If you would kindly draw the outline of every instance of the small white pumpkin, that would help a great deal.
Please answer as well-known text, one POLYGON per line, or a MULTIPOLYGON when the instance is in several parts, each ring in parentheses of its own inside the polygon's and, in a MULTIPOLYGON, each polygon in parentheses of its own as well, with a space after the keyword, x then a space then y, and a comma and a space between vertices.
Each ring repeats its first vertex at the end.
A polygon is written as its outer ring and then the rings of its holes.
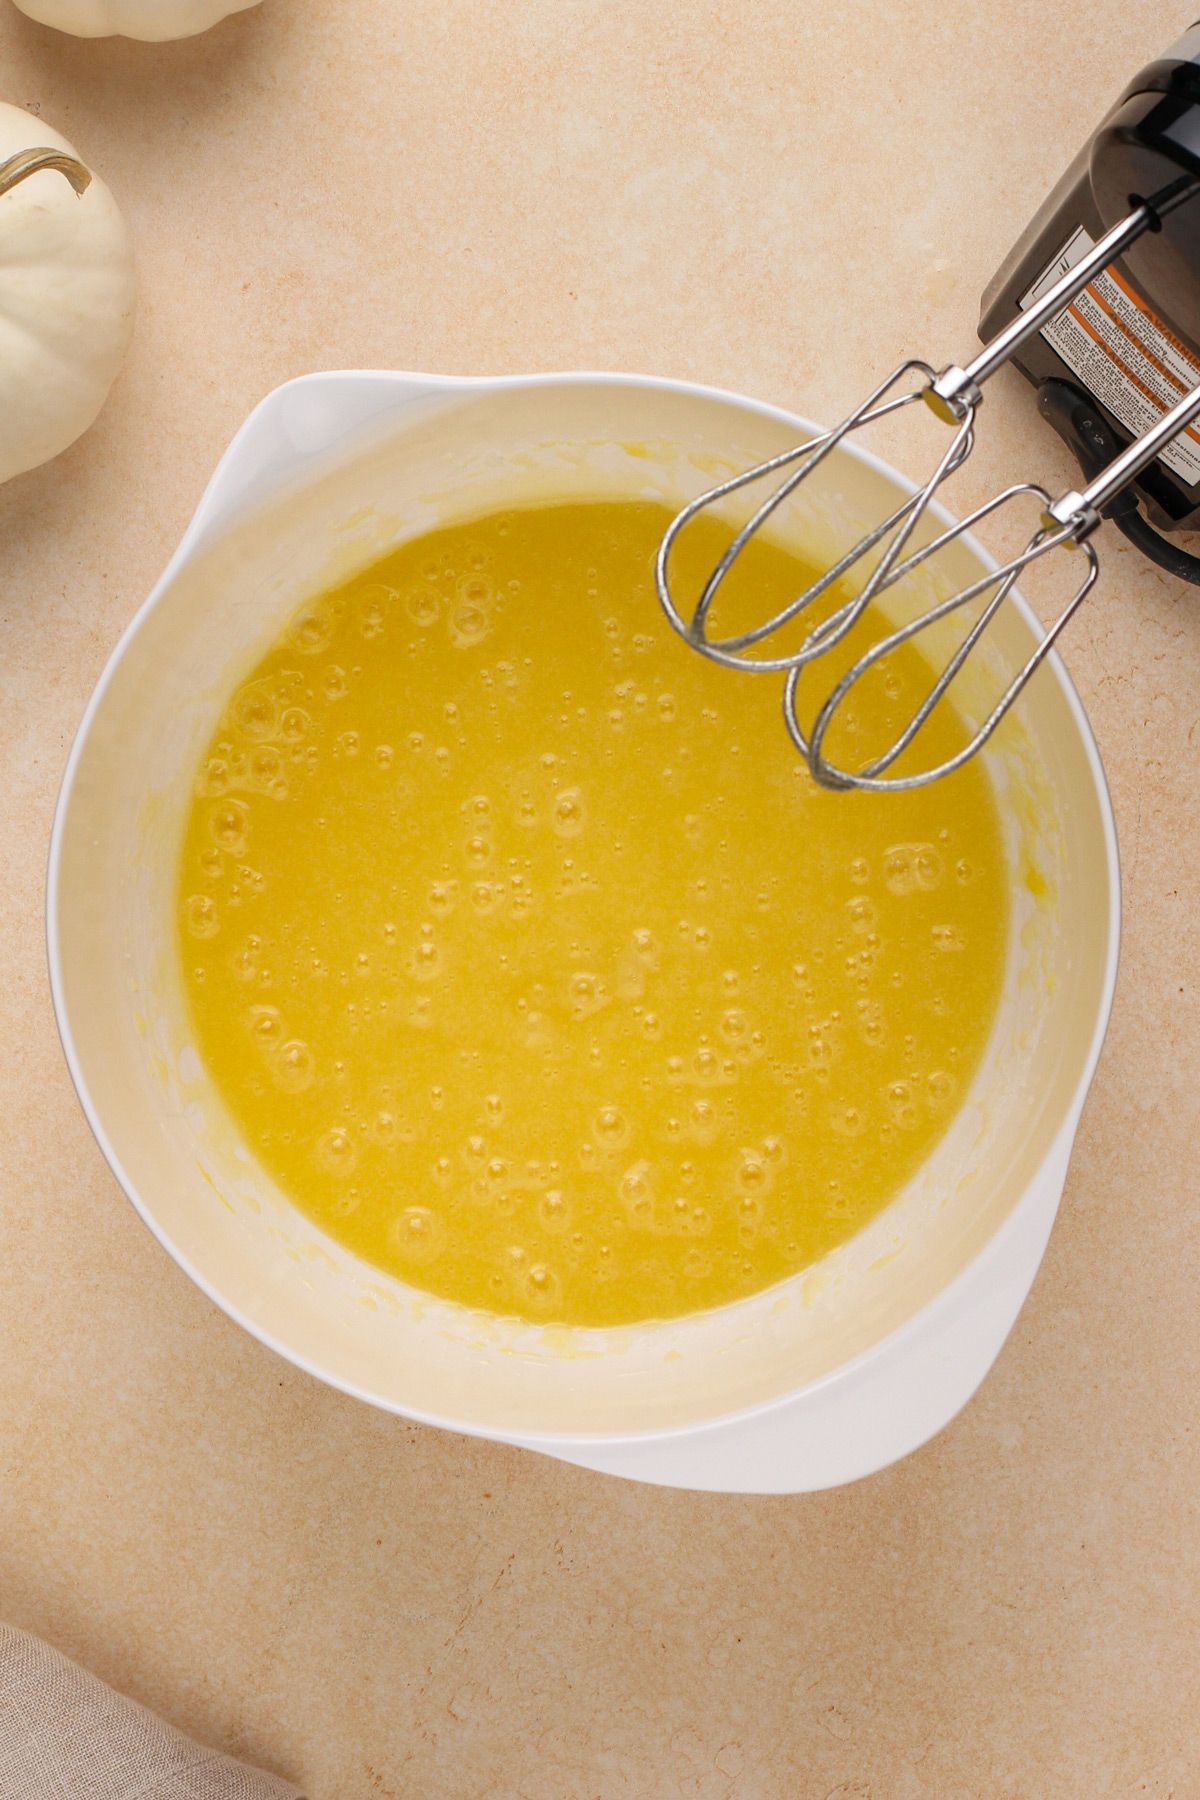
POLYGON ((126 227, 109 189, 82 165, 68 140, 19 107, 0 103, 0 482, 38 466, 66 449, 95 419, 122 364, 132 336, 136 301, 132 248, 126 227), (24 174, 39 150, 56 153, 51 164, 24 174))
POLYGON ((257 4, 259 0, 14 0, 19 9, 34 20, 73 35, 85 37, 120 35, 149 42, 181 39, 204 31, 228 16, 257 4))

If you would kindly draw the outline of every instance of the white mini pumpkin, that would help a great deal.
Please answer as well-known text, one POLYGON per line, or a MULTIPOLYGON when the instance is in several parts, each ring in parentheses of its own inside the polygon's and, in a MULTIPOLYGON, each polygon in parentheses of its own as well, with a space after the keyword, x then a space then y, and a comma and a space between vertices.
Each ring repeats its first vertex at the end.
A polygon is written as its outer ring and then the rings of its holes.
POLYGON ((21 108, 0 103, 0 191, 0 236, 0 482, 42 464, 69 446, 96 418, 123 361, 132 336, 136 298, 131 242, 110 190, 83 166, 68 141, 21 108), (20 156, 40 149, 58 153, 54 164, 23 175, 30 159, 20 156))
POLYGON ((14 0, 19 9, 34 20, 73 35, 91 37, 118 35, 149 41, 163 41, 188 37, 204 31, 228 16, 257 4, 259 0, 14 0))

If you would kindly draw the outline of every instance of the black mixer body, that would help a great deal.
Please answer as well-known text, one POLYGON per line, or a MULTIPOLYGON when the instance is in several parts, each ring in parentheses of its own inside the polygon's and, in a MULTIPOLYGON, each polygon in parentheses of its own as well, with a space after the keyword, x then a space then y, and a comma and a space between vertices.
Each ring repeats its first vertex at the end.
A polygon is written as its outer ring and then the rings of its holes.
MULTIPOLYGON (((1038 390, 1039 411, 1069 444, 1089 477, 1200 381, 1200 203, 1197 196, 1163 217, 1159 229, 1144 234, 1059 317, 1021 347, 1011 360, 1038 390)), ((1199 23, 1131 81, 1029 224, 983 295, 979 332, 987 342, 1137 204, 1200 177, 1200 27, 1199 23)), ((1158 531, 1200 530, 1200 425, 1199 420, 1143 472, 1110 515, 1145 553, 1188 580, 1200 581, 1200 561, 1158 537, 1158 531)))

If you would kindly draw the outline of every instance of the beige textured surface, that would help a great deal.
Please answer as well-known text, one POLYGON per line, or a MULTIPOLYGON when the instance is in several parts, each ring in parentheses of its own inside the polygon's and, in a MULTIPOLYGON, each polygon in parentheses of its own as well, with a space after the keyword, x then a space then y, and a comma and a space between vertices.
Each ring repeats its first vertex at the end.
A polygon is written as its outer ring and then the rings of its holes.
MULTIPOLYGON (((134 353, 98 426, 65 457, 0 491, 2 959, 0 1246, 0 1613, 44 1635, 189 1732, 304 1784, 316 1800, 418 1795, 424 1800, 614 1800, 625 1795, 757 1800, 1183 1796, 1200 1792, 1200 1327, 1197 1323, 1198 964, 1200 599, 1108 541, 1108 577, 1071 634, 1068 658, 1096 726, 1114 789, 1125 863, 1127 928, 1118 1006, 1046 1264, 1011 1341, 977 1399, 938 1440, 896 1470, 826 1496, 744 1501, 644 1490, 375 1415, 285 1367, 226 1322, 158 1250, 109 1177, 74 1101, 55 1039, 44 973, 40 890, 53 799, 70 737, 107 653, 174 546, 219 452, 254 401, 283 378, 318 367, 389 365, 471 372, 604 365, 700 378, 830 417, 905 345, 943 356, 970 344, 979 288, 1113 91, 1191 18, 1185 0, 912 0, 898 12, 874 0, 271 0, 192 43, 161 48, 68 41, 30 23, 3 4, 0 97, 41 110, 106 177, 136 233, 143 299, 134 353)), ((972 491, 1022 470, 1061 483, 1070 471, 1016 376, 996 383, 972 491)))
POLYGON ((186 1737, 156 1715, 117 1692, 38 1637, 0 1621, 0 1792, 6 1800, 175 1800, 304 1800, 295 1787, 186 1737))

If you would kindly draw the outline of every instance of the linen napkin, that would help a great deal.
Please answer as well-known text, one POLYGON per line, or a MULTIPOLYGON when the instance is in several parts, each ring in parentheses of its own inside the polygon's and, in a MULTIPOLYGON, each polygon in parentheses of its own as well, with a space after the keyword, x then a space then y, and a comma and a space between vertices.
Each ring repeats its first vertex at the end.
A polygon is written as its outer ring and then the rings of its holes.
POLYGON ((190 1740, 142 1706, 122 1696, 62 1654, 15 1627, 0 1623, 0 1800, 304 1800, 295 1786, 190 1740))

